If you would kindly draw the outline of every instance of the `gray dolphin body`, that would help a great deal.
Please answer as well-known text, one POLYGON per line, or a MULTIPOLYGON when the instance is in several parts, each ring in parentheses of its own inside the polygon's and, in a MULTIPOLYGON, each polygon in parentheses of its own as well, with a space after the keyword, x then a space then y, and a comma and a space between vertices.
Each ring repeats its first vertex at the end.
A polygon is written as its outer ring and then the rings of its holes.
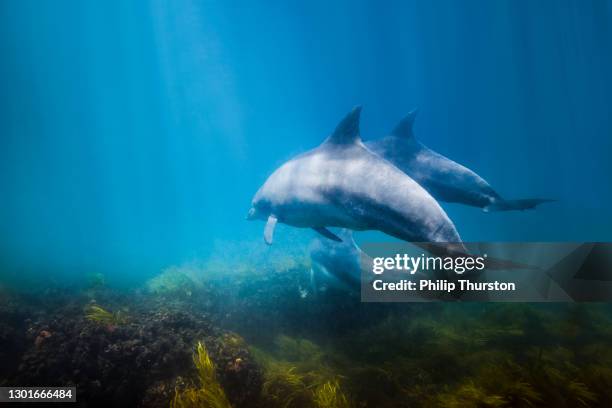
MULTIPOLYGON (((360 248, 354 240, 352 231, 347 229, 339 229, 336 234, 341 238, 342 243, 321 237, 316 237, 310 242, 309 250, 312 266, 310 271, 311 285, 314 293, 332 289, 339 291, 360 292, 362 279, 366 277, 369 285, 376 277, 372 273, 374 260, 360 248)), ((386 270, 385 275, 387 281, 405 279, 405 273, 392 270, 386 270)), ((419 271, 418 278, 426 278, 419 271)))
POLYGON ((374 141, 367 142, 366 146, 398 167, 417 182, 439 201, 460 203, 481 208, 485 211, 500 211, 533 209, 541 203, 555 201, 547 199, 535 199, 505 200, 491 187, 489 183, 473 171, 466 167, 428 148, 415 138, 413 132, 413 125, 416 114, 416 109, 403 119, 390 135, 374 141))
MULTIPOLYGON (((337 234, 343 241, 339 242, 321 237, 315 237, 310 244, 309 249, 311 261, 310 278, 312 292, 316 295, 321 292, 332 290, 339 292, 361 293, 362 279, 366 279, 365 285, 371 285, 373 280, 381 278, 372 274, 374 260, 361 249, 354 240, 352 231, 347 229, 338 229, 337 234)), ((385 282, 398 282, 403 279, 407 279, 406 272, 393 269, 385 271, 385 282)), ((405 299, 411 298, 415 300, 433 300, 438 297, 428 292, 423 292, 413 296, 405 295, 405 299)), ((419 270, 415 275, 409 275, 409 279, 416 280, 434 278, 419 270)), ((457 275, 442 276, 448 279, 457 278, 457 275)))
POLYGON ((351 230, 341 229, 336 234, 342 239, 342 243, 320 237, 315 237, 312 241, 309 248, 310 256, 312 263, 310 274, 311 282, 314 292, 324 291, 329 288, 345 291, 359 292, 360 288, 362 269, 362 263, 368 265, 372 265, 372 259, 364 253, 361 250, 354 241, 351 230))
MULTIPOLYGON (((399 169, 364 146, 359 135, 360 107, 349 113, 339 124, 333 133, 318 147, 294 158, 280 166, 265 182, 255 195, 247 219, 258 219, 267 220, 263 238, 268 244, 272 243, 274 227, 278 221, 295 227, 312 228, 331 239, 342 241, 326 227, 338 227, 356 230, 377 230, 406 241, 415 242, 449 242, 460 243, 460 237, 452 222, 433 197, 416 182, 399 169)), ((462 244, 457 244, 458 250, 465 250, 462 244)))

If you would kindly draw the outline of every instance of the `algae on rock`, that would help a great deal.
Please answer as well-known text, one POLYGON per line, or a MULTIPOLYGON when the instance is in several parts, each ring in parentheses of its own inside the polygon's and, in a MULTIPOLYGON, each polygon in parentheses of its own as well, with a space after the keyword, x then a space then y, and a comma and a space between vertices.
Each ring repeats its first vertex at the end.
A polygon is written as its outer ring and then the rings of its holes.
POLYGON ((216 376, 215 366, 207 351, 206 347, 202 342, 198 342, 193 358, 194 363, 198 373, 199 387, 191 387, 181 390, 175 390, 175 395, 170 404, 171 408, 193 408, 197 407, 208 408, 231 408, 231 405, 223 389, 219 383, 216 376))
POLYGON ((91 321, 104 325, 111 327, 113 327, 127 323, 127 318, 122 311, 112 312, 108 311, 97 305, 89 305, 86 310, 86 318, 91 321))

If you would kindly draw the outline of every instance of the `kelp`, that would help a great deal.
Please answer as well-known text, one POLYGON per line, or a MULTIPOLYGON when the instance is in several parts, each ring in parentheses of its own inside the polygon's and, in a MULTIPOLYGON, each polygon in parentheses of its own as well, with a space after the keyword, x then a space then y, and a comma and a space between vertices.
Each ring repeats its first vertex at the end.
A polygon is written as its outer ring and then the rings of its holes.
POLYGON ((502 396, 489 394, 486 390, 470 381, 464 384, 463 384, 450 393, 441 393, 438 397, 435 405, 442 408, 484 407, 491 408, 498 408, 506 406, 506 402, 502 396))
POLYGON ((317 387, 314 391, 313 400, 316 407, 323 408, 347 408, 350 406, 348 398, 342 391, 339 384, 338 379, 329 381, 317 387))
POLYGON ((264 368, 265 380, 263 394, 270 407, 344 406, 345 402, 365 407, 392 407, 396 406, 425 407, 509 407, 530 408, 552 406, 612 407, 612 323, 610 310, 596 305, 588 307, 583 306, 477 305, 462 306, 450 304, 437 311, 409 316, 389 314, 377 325, 353 331, 343 338, 334 338, 323 347, 313 341, 297 337, 278 336, 272 349, 254 351, 256 358, 264 368), (338 391, 345 397, 335 398, 338 391))
POLYGON ((264 383, 262 389, 262 394, 267 406, 288 408, 293 407, 300 407, 343 408, 349 406, 348 398, 341 389, 338 379, 339 375, 324 361, 325 352, 317 345, 310 340, 280 335, 275 342, 275 347, 273 351, 266 351, 251 346, 251 352, 264 371, 264 383))
POLYGON ((194 408, 198 407, 205 408, 231 408, 231 405, 223 389, 219 383, 216 376, 216 368, 203 343, 198 342, 193 358, 194 364, 197 370, 198 376, 199 386, 182 389, 176 389, 174 397, 170 404, 171 408, 194 408))
POLYGON ((279 363, 268 365, 265 372, 265 377, 262 389, 262 394, 264 398, 271 406, 282 407, 294 407, 307 406, 309 401, 311 400, 310 389, 304 374, 296 372, 296 367, 286 364, 279 363))
POLYGON ((115 327, 127 323, 127 318, 122 311, 110 312, 97 305, 91 305, 86 308, 85 315, 87 319, 96 323, 110 327, 115 327))

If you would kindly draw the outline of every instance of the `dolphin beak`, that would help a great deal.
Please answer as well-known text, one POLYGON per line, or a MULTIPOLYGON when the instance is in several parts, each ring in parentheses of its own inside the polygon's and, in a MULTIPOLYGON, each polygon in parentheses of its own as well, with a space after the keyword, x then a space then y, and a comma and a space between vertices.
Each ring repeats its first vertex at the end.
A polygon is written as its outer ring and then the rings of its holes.
POLYGON ((256 212, 255 208, 250 208, 250 209, 246 217, 244 218, 247 220, 253 220, 255 217, 256 212))

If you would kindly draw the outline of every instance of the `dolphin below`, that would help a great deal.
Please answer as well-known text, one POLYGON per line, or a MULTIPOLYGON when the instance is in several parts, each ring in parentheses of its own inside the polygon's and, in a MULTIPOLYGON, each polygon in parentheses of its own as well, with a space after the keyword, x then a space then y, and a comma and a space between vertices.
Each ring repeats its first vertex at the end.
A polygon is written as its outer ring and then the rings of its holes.
POLYGON ((436 199, 443 202, 454 202, 482 208, 485 212, 534 209, 538 204, 554 201, 549 199, 531 199, 505 200, 491 187, 489 183, 473 171, 462 165, 430 149, 414 137, 413 126, 417 111, 416 109, 403 118, 390 135, 377 140, 366 142, 367 147, 392 163, 411 177, 429 192, 436 199))
POLYGON ((337 242, 329 239, 316 237, 312 240, 309 246, 310 257, 312 266, 310 272, 311 285, 315 294, 320 291, 324 291, 329 288, 343 291, 358 292, 360 288, 363 264, 372 265, 372 259, 368 256, 358 247, 353 238, 351 230, 345 229, 341 229, 336 233, 342 240, 342 242, 337 242))
MULTIPOLYGON (((309 252, 311 261, 310 278, 313 293, 321 292, 331 289, 338 291, 360 292, 362 279, 366 278, 369 285, 378 276, 372 274, 374 260, 358 246, 353 237, 353 231, 346 229, 340 229, 335 233, 342 239, 342 243, 321 237, 314 237, 309 246, 309 252)), ((387 269, 385 276, 388 281, 394 279, 398 281, 405 278, 405 273, 387 269)), ((420 272, 416 278, 424 277, 420 272)))
POLYGON ((296 227, 311 228, 330 239, 342 241, 326 227, 338 227, 356 230, 377 230, 408 242, 427 242, 452 243, 453 251, 465 251, 455 226, 434 198, 415 181, 389 162, 369 150, 361 141, 359 126, 361 107, 356 107, 338 124, 334 132, 319 146, 288 161, 275 170, 255 194, 247 220, 259 219, 267 221, 264 230, 265 243, 272 244, 275 225, 279 222, 296 227))
MULTIPOLYGON (((382 278, 378 275, 372 275, 374 260, 360 248, 354 240, 352 231, 347 229, 340 229, 336 232, 343 242, 338 242, 321 237, 314 237, 309 246, 309 250, 311 262, 310 277, 310 286, 314 296, 327 291, 355 293, 361 293, 362 280, 366 286, 371 286, 374 280, 382 278)), ((384 278, 385 282, 398 282, 407 278, 418 283, 421 279, 439 278, 452 280, 460 278, 469 278, 474 281, 481 279, 478 274, 459 275, 453 274, 443 275, 438 272, 428 273, 419 270, 414 274, 408 274, 404 271, 393 269, 385 270, 384 278)), ((405 293, 403 299, 407 301, 424 301, 439 300, 443 297, 438 294, 425 291, 413 294, 405 293)), ((464 297, 465 293, 456 292, 452 298, 458 300, 464 297)))

